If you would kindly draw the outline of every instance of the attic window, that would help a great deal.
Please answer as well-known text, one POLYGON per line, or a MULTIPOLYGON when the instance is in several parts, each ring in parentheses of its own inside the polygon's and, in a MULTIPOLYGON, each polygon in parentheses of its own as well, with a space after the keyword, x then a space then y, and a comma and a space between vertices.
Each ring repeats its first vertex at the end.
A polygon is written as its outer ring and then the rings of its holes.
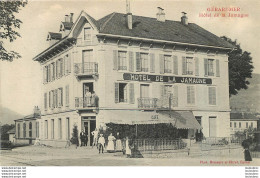
POLYGON ((84 40, 90 40, 91 38, 91 29, 89 26, 88 28, 84 28, 84 40))

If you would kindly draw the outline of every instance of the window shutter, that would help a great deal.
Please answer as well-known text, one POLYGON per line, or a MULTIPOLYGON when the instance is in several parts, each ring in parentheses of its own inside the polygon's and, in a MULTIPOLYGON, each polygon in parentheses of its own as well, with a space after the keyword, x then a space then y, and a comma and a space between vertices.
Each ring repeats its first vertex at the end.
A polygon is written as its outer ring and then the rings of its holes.
POLYGON ((115 83, 115 103, 119 103, 119 83, 115 83))
POLYGON ((208 76, 208 59, 206 57, 204 60, 204 73, 205 71, 204 75, 207 76, 208 76))
POLYGON ((51 108, 51 92, 49 92, 49 108, 51 108))
POLYGON ((67 75, 68 71, 67 70, 67 54, 64 58, 64 75, 67 75))
POLYGON ((187 75, 187 68, 186 61, 186 57, 183 56, 182 59, 182 73, 183 75, 187 75))
POLYGON ((71 56, 72 55, 68 54, 68 73, 71 73, 71 56))
POLYGON ((214 87, 209 87, 209 104, 212 105, 216 105, 216 88, 214 87))
POLYGON ((66 73, 65 69, 66 71, 65 64, 66 57, 65 57, 61 60, 63 60, 63 66, 62 64, 63 70, 62 76, 66 74, 65 71, 66 73))
POLYGON ((219 59, 216 59, 216 77, 220 77, 220 72, 219 63, 219 59))
POLYGON ((65 89, 66 91, 65 90, 66 96, 66 101, 65 99, 66 103, 66 106, 69 106, 69 85, 67 85, 65 89))
POLYGON ((155 55, 152 53, 148 54, 150 55, 150 72, 153 73, 155 72, 155 55))
POLYGON ((197 57, 195 57, 195 76, 199 76, 199 58, 197 57))
POLYGON ((56 104, 56 98, 57 100, 56 95, 55 89, 53 92, 53 107, 56 108, 57 107, 56 104))
POLYGON ((44 108, 46 111, 47 107, 47 93, 44 93, 44 108))
POLYGON ((194 87, 191 87, 191 104, 195 104, 195 91, 194 87))
POLYGON ((46 81, 46 67, 44 65, 43 70, 43 82, 45 85, 46 81))
POLYGON ((63 88, 61 88, 61 106, 63 106, 63 88))
POLYGON ((133 104, 135 103, 135 98, 134 87, 134 83, 130 83, 129 86, 129 93, 130 99, 130 103, 133 104))
POLYGON ((53 78, 55 81, 56 75, 56 63, 55 62, 51 63, 53 64, 53 78))
POLYGON ((118 51, 117 50, 113 50, 113 70, 118 70, 118 51))
POLYGON ((173 102, 174 105, 173 106, 177 107, 178 105, 178 85, 174 85, 173 89, 174 87, 174 91, 173 95, 174 93, 174 99, 173 97, 174 104, 173 102))
POLYGON ((173 73, 176 75, 178 75, 178 57, 177 56, 173 56, 173 73))
POLYGON ((130 72, 134 72, 134 61, 133 52, 131 51, 129 51, 129 70, 130 72))
POLYGON ((59 63, 58 65, 58 59, 56 62, 56 78, 58 78, 58 67, 59 63))
POLYGON ((160 73, 163 74, 164 72, 164 55, 163 54, 159 54, 160 68, 160 73))
POLYGON ((191 87, 189 86, 187 86, 187 103, 190 104, 191 104, 191 87))
POLYGON ((136 52, 136 71, 139 72, 141 71, 141 63, 140 52, 136 52))

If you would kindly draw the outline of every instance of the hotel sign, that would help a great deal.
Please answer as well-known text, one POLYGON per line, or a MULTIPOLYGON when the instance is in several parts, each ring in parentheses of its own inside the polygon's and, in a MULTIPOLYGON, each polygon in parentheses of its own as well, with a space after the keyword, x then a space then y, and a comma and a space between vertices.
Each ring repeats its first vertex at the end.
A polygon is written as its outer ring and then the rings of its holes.
POLYGON ((197 84, 212 84, 212 80, 208 78, 204 78, 186 77, 181 77, 169 76, 157 75, 139 74, 124 73, 123 75, 123 79, 125 80, 140 81, 147 81, 160 82, 177 83, 197 84))

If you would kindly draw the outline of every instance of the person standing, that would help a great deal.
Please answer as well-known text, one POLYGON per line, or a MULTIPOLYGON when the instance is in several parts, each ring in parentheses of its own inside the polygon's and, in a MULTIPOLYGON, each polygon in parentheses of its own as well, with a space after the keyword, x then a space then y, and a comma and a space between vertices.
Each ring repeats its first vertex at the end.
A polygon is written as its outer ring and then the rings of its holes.
POLYGON ((245 161, 252 161, 252 159, 249 149, 250 143, 250 139, 247 139, 243 141, 242 144, 242 145, 244 149, 244 157, 245 161))
POLYGON ((93 146, 97 146, 98 136, 98 131, 96 127, 95 130, 91 132, 91 134, 93 138, 92 149, 93 147, 93 146))
POLYGON ((101 150, 103 154, 105 144, 105 140, 102 133, 101 135, 100 133, 100 136, 98 140, 99 151, 99 155, 101 150))
POLYGON ((122 143, 119 132, 117 132, 116 141, 116 151, 118 151, 118 152, 122 151, 122 143))
POLYGON ((125 140, 126 144, 125 142, 126 146, 125 150, 126 148, 126 154, 129 159, 131 156, 131 150, 129 140, 127 136, 126 138, 126 142, 125 140))
POLYGON ((108 136, 108 143, 107 148, 107 152, 111 152, 110 153, 115 151, 115 146, 114 142, 116 138, 114 137, 112 133, 108 136))
POLYGON ((86 106, 91 106, 91 93, 88 88, 87 88, 85 92, 85 97, 84 95, 85 99, 84 97, 85 103, 86 106))
POLYGON ((85 133, 83 129, 80 134, 81 145, 82 146, 80 147, 85 146, 85 133))
POLYGON ((84 134, 85 140, 85 146, 88 146, 88 135, 85 131, 85 136, 84 134))

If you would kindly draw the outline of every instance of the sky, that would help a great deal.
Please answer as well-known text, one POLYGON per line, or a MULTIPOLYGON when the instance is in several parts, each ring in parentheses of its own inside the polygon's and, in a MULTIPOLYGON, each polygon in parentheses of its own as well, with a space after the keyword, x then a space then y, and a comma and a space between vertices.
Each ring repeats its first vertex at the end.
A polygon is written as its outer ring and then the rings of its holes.
MULTIPOLYGON (((49 43, 46 40, 48 32, 58 32, 60 24, 66 14, 74 12, 74 21, 78 16, 82 9, 97 20, 106 15, 113 12, 117 12, 126 13, 126 5, 125 0, 84 0, 79 1, 75 0, 57 1, 29 1, 29 3, 15 16, 23 21, 21 28, 17 31, 23 36, 12 43, 5 43, 5 47, 10 50, 15 50, 21 54, 22 58, 10 62, 0 61, 0 105, 24 115, 31 114, 35 105, 40 106, 42 97, 41 91, 42 79, 42 72, 39 63, 32 60, 32 58, 47 48, 49 43)), ((157 9, 158 6, 164 8, 166 16, 166 20, 175 20, 180 21, 183 11, 187 13, 189 22, 195 23, 218 36, 227 36, 233 40, 237 40, 241 45, 242 49, 250 52, 255 66, 254 73, 260 73, 260 64, 258 56, 260 56, 259 43, 260 36, 259 32, 260 26, 259 20, 260 16, 259 10, 260 2, 253 0, 244 1, 230 0, 223 1, 217 0, 191 0, 187 1, 173 0, 159 0, 155 1, 147 0, 131 0, 131 12, 136 15, 151 17, 156 17, 157 9), (240 12, 232 12, 230 13, 248 14, 248 17, 242 18, 219 17, 199 17, 199 13, 209 13, 207 9, 211 7, 223 8, 227 7, 240 8, 240 12)), ((213 16, 214 12, 210 13, 213 16)))

